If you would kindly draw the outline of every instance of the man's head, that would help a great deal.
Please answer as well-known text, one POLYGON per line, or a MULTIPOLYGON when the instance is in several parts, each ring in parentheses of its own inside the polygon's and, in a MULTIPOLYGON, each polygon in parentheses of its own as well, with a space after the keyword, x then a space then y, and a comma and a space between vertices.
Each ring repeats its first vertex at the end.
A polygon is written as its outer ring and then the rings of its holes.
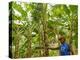
POLYGON ((63 36, 62 35, 59 39, 59 40, 61 43, 61 44, 65 42, 65 37, 63 36))

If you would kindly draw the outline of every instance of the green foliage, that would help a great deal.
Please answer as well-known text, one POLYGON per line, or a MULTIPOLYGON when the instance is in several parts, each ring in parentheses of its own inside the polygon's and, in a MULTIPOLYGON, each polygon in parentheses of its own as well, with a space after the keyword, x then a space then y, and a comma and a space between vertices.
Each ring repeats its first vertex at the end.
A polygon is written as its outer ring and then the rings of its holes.
MULTIPOLYGON (((17 2, 12 2, 12 6, 13 7, 9 6, 9 11, 13 13, 9 13, 10 20, 12 15, 12 38, 13 46, 17 47, 14 45, 16 45, 17 37, 19 41, 19 57, 27 57, 25 56, 29 57, 27 55, 28 51, 31 52, 28 49, 30 48, 27 48, 31 46, 32 56, 30 57, 43 56, 43 49, 36 49, 37 46, 43 46, 43 43, 46 43, 42 41, 44 40, 42 39, 46 38, 42 36, 44 36, 45 32, 47 35, 48 37, 48 44, 49 42, 50 41, 54 41, 55 39, 55 43, 60 41, 56 41, 58 40, 58 37, 55 36, 64 35, 66 37, 66 41, 68 39, 70 42, 70 40, 74 42, 72 42, 74 47, 75 45, 77 50, 78 46, 78 16, 77 16, 78 14, 77 9, 78 11, 78 6, 74 5, 68 5, 70 6, 64 5, 60 5, 60 4, 52 6, 51 4, 50 7, 48 5, 50 4, 46 4, 44 7, 44 4, 40 3, 32 3, 18 2, 21 4, 17 4, 17 2), (18 13, 16 16, 16 11, 15 13, 14 9, 18 11, 21 15, 20 17, 18 13), (44 26, 47 26, 47 34, 46 31, 46 29, 44 32, 44 26), (25 9, 25 11, 21 5, 22 4, 24 4, 25 9), (70 35, 70 31, 73 35, 71 36, 70 35), (44 23, 46 22, 46 24, 42 24, 44 23), (70 37, 73 39, 69 39, 70 37), (18 24, 17 22, 18 20, 18 24), (47 20, 44 20, 45 19, 47 20), (30 42, 32 43, 29 43, 30 42)), ((55 56, 59 55, 59 50, 49 50, 49 56, 55 56)), ((13 54, 15 54, 14 51, 13 52, 12 50, 13 54)))

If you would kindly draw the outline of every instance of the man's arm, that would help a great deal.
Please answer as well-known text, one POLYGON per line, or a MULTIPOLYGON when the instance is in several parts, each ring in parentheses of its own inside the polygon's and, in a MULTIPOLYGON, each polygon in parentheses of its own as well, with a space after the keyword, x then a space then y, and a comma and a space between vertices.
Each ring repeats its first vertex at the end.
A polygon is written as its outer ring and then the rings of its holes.
POLYGON ((70 47, 70 55, 74 55, 75 54, 72 46, 68 46, 70 47))

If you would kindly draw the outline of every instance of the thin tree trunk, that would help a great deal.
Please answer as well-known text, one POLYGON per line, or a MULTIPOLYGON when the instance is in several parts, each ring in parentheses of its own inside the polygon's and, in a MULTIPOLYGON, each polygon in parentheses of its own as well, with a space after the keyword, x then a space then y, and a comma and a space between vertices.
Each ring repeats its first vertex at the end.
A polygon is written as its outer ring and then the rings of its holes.
POLYGON ((43 25, 44 37, 44 42, 43 40, 44 45, 43 43, 44 49, 43 55, 45 56, 48 56, 49 54, 49 52, 47 48, 48 46, 48 41, 47 28, 47 24, 48 16, 46 12, 47 12, 47 4, 43 4, 43 21, 42 19, 43 23, 42 21, 43 25))
POLYGON ((15 40, 15 58, 19 58, 19 34, 18 30, 19 30, 18 28, 15 40))
POLYGON ((73 30, 72 24, 73 26, 73 21, 72 20, 74 19, 71 18, 70 30, 70 40, 69 38, 70 41, 69 42, 71 53, 73 56, 75 53, 74 48, 72 42, 73 44, 72 37, 72 30, 73 32, 72 28, 73 30))
MULTIPOLYGON (((39 46, 41 46, 42 36, 42 32, 41 21, 39 21, 39 26, 38 30, 39 34, 39 46)), ((42 56, 41 51, 43 50, 39 50, 39 56, 42 56)))
POLYGON ((32 33, 31 35, 32 32, 30 26, 28 28, 28 36, 27 34, 28 42, 27 43, 28 45, 26 53, 27 51, 27 57, 31 57, 32 53, 31 44, 32 40, 31 42, 32 38, 32 33))

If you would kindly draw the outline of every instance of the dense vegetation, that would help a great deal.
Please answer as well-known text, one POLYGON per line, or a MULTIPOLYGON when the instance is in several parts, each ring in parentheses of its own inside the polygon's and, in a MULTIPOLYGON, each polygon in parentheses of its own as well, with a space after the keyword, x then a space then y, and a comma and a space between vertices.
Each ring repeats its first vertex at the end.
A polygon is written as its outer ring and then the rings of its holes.
POLYGON ((34 3, 18 2, 10 2, 9 5, 9 17, 10 21, 9 22, 11 23, 9 29, 10 27, 10 37, 11 37, 13 38, 9 40, 13 42, 9 45, 13 47, 11 48, 10 49, 12 55, 12 58, 17 58, 28 57, 32 57, 49 56, 59 56, 59 49, 54 48, 57 47, 60 45, 60 41, 59 43, 58 39, 60 35, 64 35, 66 39, 66 42, 70 45, 72 46, 73 52, 74 50, 75 54, 77 54, 78 44, 78 13, 77 9, 78 11, 78 6, 74 5, 66 5, 62 4, 62 5, 60 4, 56 5, 48 3, 34 3))

